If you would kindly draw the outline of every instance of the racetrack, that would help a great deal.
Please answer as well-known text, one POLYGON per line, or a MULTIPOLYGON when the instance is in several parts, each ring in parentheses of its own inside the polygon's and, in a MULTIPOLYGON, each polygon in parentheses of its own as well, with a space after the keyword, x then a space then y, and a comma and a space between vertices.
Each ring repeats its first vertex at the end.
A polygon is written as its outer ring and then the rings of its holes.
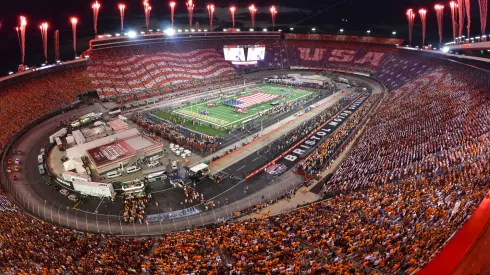
MULTIPOLYGON (((160 201, 158 206, 152 201, 148 206, 148 214, 152 215, 169 211, 178 211, 170 219, 140 225, 121 222, 120 211, 121 205, 120 201, 112 203, 105 200, 91 201, 82 207, 71 209, 74 205, 65 197, 50 188, 44 182, 49 179, 44 176, 40 176, 37 170, 37 155, 44 142, 51 133, 55 131, 63 118, 81 115, 93 111, 103 111, 103 106, 96 104, 71 111, 43 122, 24 135, 14 144, 13 148, 21 149, 25 153, 21 157, 21 162, 25 163, 25 167, 19 180, 15 182, 12 189, 15 199, 27 208, 25 209, 43 219, 82 230, 104 232, 116 234, 157 234, 196 225, 201 225, 216 222, 217 218, 232 218, 232 213, 280 196, 289 191, 300 186, 303 182, 303 178, 287 171, 283 175, 273 178, 264 175, 248 181, 243 180, 244 173, 254 169, 258 162, 257 155, 244 158, 223 171, 228 176, 218 185, 209 181, 197 186, 197 190, 205 195, 206 200, 215 200, 215 208, 194 216, 186 216, 185 212, 174 206, 180 199, 178 190, 169 188, 165 183, 158 183, 162 186, 156 186, 154 199, 160 201)), ((383 89, 378 83, 375 89, 383 89)))

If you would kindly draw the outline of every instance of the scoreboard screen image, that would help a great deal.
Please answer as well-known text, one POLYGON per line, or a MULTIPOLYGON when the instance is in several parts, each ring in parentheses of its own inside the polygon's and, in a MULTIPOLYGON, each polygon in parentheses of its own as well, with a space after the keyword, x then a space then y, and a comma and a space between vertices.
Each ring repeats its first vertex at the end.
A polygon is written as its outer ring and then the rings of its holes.
POLYGON ((265 54, 265 46, 257 46, 253 47, 249 47, 248 50, 247 61, 260 61, 264 60, 265 54))
POLYGON ((225 61, 233 61, 244 62, 246 61, 244 48, 235 46, 225 46, 223 49, 225 61))

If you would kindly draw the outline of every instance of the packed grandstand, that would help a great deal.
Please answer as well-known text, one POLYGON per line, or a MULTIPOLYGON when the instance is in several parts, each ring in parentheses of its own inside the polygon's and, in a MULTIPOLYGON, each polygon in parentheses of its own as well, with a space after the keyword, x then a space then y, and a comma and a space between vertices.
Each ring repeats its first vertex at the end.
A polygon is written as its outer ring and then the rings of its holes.
MULTIPOLYGON (((379 103, 357 143, 336 172, 327 179, 322 179, 325 199, 279 215, 243 220, 231 220, 198 228, 190 228, 156 237, 125 237, 78 231, 37 219, 22 207, 11 202, 8 194, 0 192, 0 269, 7 274, 121 274, 132 273, 155 274, 410 274, 428 263, 452 235, 464 224, 487 194, 490 181, 490 102, 488 92, 490 79, 486 73, 438 59, 396 49, 394 41, 322 41, 291 35, 285 39, 273 38, 257 41, 252 38, 234 41, 216 39, 199 42, 186 41, 104 49, 88 52, 90 59, 70 66, 48 70, 5 83, 0 87, 1 121, 0 145, 3 150, 15 135, 35 120, 77 100, 80 93, 96 90, 101 100, 112 100, 124 104, 140 99, 161 96, 165 99, 178 95, 193 95, 243 82, 243 75, 252 71, 298 68, 328 69, 366 74, 387 86, 385 93, 371 96, 361 108, 326 142, 301 162, 299 170, 312 177, 329 168, 334 150, 365 117, 370 108, 379 103), (255 44, 259 42, 266 45, 266 58, 250 68, 236 67, 223 59, 222 49, 225 43, 255 44)), ((297 131, 297 135, 306 134, 312 128, 304 127, 297 131)))

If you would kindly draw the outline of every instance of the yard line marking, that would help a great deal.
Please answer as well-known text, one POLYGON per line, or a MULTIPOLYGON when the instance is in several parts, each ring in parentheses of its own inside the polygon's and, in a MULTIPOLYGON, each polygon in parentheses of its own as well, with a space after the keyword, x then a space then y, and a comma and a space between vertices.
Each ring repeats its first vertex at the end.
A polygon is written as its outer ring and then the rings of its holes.
POLYGON ((251 161, 253 162, 258 159, 262 157, 263 156, 260 156, 256 158, 251 161))
POLYGON ((244 168, 245 166, 246 165, 243 166, 236 170, 238 171, 244 168))

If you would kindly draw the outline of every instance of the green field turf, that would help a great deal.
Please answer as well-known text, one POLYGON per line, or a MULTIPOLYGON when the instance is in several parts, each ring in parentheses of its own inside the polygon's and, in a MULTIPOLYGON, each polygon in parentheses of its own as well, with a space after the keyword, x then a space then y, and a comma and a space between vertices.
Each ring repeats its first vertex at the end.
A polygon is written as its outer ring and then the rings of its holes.
POLYGON ((279 85, 263 84, 249 88, 239 96, 234 95, 226 97, 225 99, 217 99, 204 102, 173 110, 172 112, 157 112, 156 115, 164 119, 179 123, 195 131, 208 135, 213 136, 225 134, 230 128, 236 125, 240 126, 254 118, 261 112, 265 112, 273 107, 270 101, 247 108, 247 112, 243 114, 239 114, 235 112, 233 107, 224 105, 219 105, 215 107, 208 107, 207 104, 212 103, 220 103, 232 99, 254 93, 261 89, 268 94, 280 95, 290 93, 291 96, 286 98, 282 97, 276 98, 273 102, 295 101, 308 96, 314 92, 303 90, 296 90, 292 88, 279 85), (199 110, 208 110, 210 115, 203 115, 199 114, 199 110), (201 122, 194 124, 190 121, 195 119, 201 122), (186 118, 185 122, 180 119, 182 117, 186 118))

